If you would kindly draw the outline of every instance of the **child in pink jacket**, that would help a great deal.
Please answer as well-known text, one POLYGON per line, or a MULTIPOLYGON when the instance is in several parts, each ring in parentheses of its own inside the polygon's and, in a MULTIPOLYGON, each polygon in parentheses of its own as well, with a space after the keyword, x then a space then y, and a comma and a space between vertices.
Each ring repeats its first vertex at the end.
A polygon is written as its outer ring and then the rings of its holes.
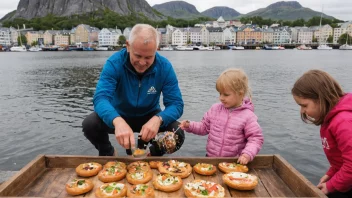
POLYGON ((208 135, 207 145, 206 148, 208 157, 239 157, 238 163, 245 164, 253 160, 262 147, 264 139, 263 136, 262 131, 257 121, 257 117, 254 113, 254 107, 250 99, 251 95, 246 74, 241 69, 228 69, 221 74, 217 80, 216 84, 216 88, 220 95, 219 99, 221 103, 214 104, 205 114, 201 122, 196 122, 185 120, 181 122, 180 127, 188 132, 203 136, 208 135), (244 96, 250 96, 248 98, 244 96))

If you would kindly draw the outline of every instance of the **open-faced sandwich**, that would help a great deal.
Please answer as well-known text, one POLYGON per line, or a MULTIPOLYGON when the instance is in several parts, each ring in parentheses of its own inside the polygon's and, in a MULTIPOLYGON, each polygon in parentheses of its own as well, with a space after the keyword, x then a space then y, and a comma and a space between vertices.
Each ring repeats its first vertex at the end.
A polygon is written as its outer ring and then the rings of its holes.
POLYGON ((173 192, 179 190, 182 186, 183 183, 181 178, 178 176, 173 176, 169 174, 158 174, 156 179, 153 181, 153 185, 155 189, 165 192, 173 192))
POLYGON ((235 163, 221 162, 218 166, 221 171, 225 173, 236 172, 248 172, 248 167, 245 165, 243 165, 235 163))
POLYGON ((197 173, 201 175, 207 175, 205 176, 212 175, 217 172, 215 171, 217 170, 215 166, 211 164, 203 163, 197 163, 194 167, 193 165, 193 170, 197 173))
POLYGON ((76 196, 76 195, 80 195, 88 192, 92 190, 94 186, 91 180, 87 179, 73 179, 68 183, 66 185, 66 190, 68 194, 76 196))
POLYGON ((114 198, 125 197, 127 193, 127 188, 125 184, 113 182, 114 183, 107 183, 102 185, 95 191, 95 195, 99 198, 114 198))
POLYGON ((105 182, 116 182, 121 180, 125 177, 127 172, 125 168, 123 168, 120 166, 113 166, 107 167, 105 165, 103 170, 99 172, 98 177, 100 181, 105 182))
POLYGON ((190 164, 188 163, 182 162, 175 160, 168 160, 170 161, 159 163, 158 165, 158 169, 160 173, 167 173, 174 176, 180 176, 181 178, 185 178, 189 176, 191 174, 192 170, 192 168, 190 164))
POLYGON ((250 190, 254 189, 257 185, 258 184, 258 180, 257 176, 249 174, 238 172, 230 172, 232 173, 224 174, 223 177, 223 182, 230 187, 239 190, 250 190))
POLYGON ((140 198, 154 198, 155 196, 155 194, 154 190, 150 185, 146 184, 138 184, 130 187, 130 188, 127 192, 127 197, 140 198))
POLYGON ((184 186, 185 195, 189 198, 191 197, 194 198, 205 198, 203 197, 211 198, 215 198, 224 197, 225 195, 225 191, 223 187, 219 184, 210 181, 200 180, 198 179, 188 183, 184 186))
POLYGON ((81 164, 77 167, 76 168, 76 172, 78 176, 87 177, 89 177, 97 175, 100 170, 102 169, 102 165, 98 163, 94 162, 89 162, 91 163, 85 163, 81 164))

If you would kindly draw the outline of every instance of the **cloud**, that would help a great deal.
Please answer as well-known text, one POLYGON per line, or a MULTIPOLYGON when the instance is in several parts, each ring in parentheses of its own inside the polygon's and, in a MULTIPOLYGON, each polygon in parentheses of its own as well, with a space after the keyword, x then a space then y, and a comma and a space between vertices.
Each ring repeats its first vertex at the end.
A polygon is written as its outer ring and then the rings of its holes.
POLYGON ((0 19, 7 14, 12 11, 17 9, 17 6, 19 2, 19 0, 1 0, 0 3, 0 19))

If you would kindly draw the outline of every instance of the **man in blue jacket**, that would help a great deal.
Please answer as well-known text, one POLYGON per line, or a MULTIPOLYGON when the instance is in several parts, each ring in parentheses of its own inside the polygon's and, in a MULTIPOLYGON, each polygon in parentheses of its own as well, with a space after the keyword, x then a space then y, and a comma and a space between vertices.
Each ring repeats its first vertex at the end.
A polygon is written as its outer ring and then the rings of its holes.
MULTIPOLYGON (((87 138, 96 148, 99 152, 99 156, 111 156, 116 154, 114 148, 109 140, 108 134, 115 134, 117 140, 120 145, 126 149, 127 154, 131 155, 131 148, 135 148, 135 141, 133 132, 139 132, 138 148, 146 148, 148 142, 152 143, 150 150, 152 156, 162 156, 165 152, 153 139, 158 132, 171 131, 178 128, 179 123, 177 121, 182 115, 184 105, 175 72, 170 62, 156 52, 159 44, 158 34, 155 28, 149 25, 143 24, 137 24, 132 28, 129 39, 126 43, 127 49, 123 49, 110 57, 107 61, 104 66, 97 85, 93 100, 94 106, 94 112, 87 117, 82 123, 84 134, 87 138), (163 103, 166 108, 162 111, 159 104, 161 92, 163 95, 163 103)), ((178 150, 183 143, 184 139, 184 131, 178 129, 175 136, 176 142, 176 146, 175 150, 178 150)))

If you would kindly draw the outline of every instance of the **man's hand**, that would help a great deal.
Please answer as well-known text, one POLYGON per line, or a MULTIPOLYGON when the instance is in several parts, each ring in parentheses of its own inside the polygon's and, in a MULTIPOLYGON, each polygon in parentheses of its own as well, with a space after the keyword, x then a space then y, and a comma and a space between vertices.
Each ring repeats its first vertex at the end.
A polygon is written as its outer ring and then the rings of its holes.
POLYGON ((327 187, 326 188, 326 183, 321 183, 320 185, 319 183, 317 187, 326 195, 329 193, 327 187))
POLYGON ((241 165, 246 165, 250 160, 250 156, 247 154, 243 153, 239 158, 237 162, 238 163, 243 164, 241 165))
POLYGON ((154 116, 145 124, 144 124, 142 128, 140 133, 141 137, 142 140, 148 142, 153 138, 155 137, 159 130, 161 123, 161 121, 159 117, 158 116, 154 116))
POLYGON ((135 146, 135 140, 133 132, 129 125, 127 124, 123 118, 119 117, 118 117, 113 120, 113 124, 115 128, 115 135, 116 139, 120 145, 126 149, 134 148, 135 146))

